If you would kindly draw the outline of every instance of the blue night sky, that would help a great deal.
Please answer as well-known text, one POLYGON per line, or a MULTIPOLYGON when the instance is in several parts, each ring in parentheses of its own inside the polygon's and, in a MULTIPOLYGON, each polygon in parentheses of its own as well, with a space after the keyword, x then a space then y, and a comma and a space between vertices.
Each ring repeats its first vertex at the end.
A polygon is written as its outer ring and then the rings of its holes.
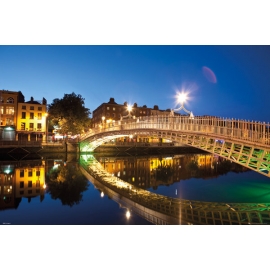
POLYGON ((270 98, 270 46, 246 45, 226 46, 190 45, 134 45, 88 45, 18 46, 1 45, 0 50, 0 89, 16 91, 22 91, 27 101, 32 96, 37 100, 41 100, 44 96, 50 104, 53 99, 62 97, 73 92, 85 98, 85 106, 93 112, 99 105, 113 97, 118 104, 122 104, 126 101, 132 104, 136 102, 139 106, 145 105, 151 108, 156 104, 161 109, 178 108, 175 96, 178 92, 185 90, 188 94, 189 100, 185 103, 185 107, 196 115, 207 115, 269 122, 270 118, 268 102, 270 98))

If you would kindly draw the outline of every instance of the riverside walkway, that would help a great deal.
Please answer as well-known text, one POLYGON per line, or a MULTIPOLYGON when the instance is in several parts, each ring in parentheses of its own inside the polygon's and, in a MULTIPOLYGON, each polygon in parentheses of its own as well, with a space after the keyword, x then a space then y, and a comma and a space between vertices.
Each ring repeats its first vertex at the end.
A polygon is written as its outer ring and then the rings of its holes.
POLYGON ((212 153, 237 163, 250 169, 270 177, 270 124, 244 120, 228 119, 213 117, 198 117, 192 118, 185 116, 150 116, 134 119, 133 118, 109 123, 101 127, 97 128, 91 130, 80 138, 80 152, 91 152, 100 145, 113 139, 125 136, 143 135, 170 140, 175 146, 184 144, 190 146, 212 153))
POLYGON ((247 224, 270 224, 270 203, 228 203, 206 202, 177 199, 153 193, 143 189, 139 188, 116 177, 107 172, 97 160, 92 156, 82 154, 80 162, 82 172, 94 185, 98 189, 106 194, 122 206, 133 212, 141 216, 153 224, 213 224, 234 225, 238 224, 242 225, 247 224))

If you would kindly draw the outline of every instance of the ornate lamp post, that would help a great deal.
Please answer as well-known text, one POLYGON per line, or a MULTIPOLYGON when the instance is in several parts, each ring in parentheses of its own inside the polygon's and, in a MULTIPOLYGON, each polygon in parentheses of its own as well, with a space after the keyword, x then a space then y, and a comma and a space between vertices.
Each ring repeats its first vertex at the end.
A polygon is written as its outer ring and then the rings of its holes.
POLYGON ((132 110, 132 106, 128 104, 127 107, 128 114, 125 116, 121 116, 121 120, 127 118, 132 118, 131 112, 132 110))
POLYGON ((178 103, 180 103, 180 107, 176 109, 171 110, 171 114, 174 115, 174 112, 178 111, 183 110, 188 114, 189 114, 190 118, 194 119, 194 116, 192 112, 187 110, 184 106, 185 101, 188 99, 187 93, 186 93, 183 92, 178 94, 177 99, 178 103))

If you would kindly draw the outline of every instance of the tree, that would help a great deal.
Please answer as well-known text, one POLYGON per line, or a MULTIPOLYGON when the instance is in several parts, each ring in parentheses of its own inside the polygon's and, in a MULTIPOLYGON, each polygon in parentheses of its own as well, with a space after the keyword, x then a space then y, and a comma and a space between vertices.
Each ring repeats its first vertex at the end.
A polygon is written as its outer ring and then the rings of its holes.
POLYGON ((52 169, 49 173, 49 179, 47 179, 48 189, 49 189, 49 193, 54 200, 60 199, 63 205, 69 205, 71 208, 73 205, 77 205, 83 200, 83 192, 87 190, 89 186, 89 182, 85 176, 82 173, 80 169, 77 164, 71 163, 72 164, 67 163, 65 167, 62 163, 57 169, 52 169))
POLYGON ((61 99, 56 98, 48 107, 49 119, 52 124, 58 126, 59 132, 63 134, 68 134, 68 133, 73 135, 80 134, 84 131, 89 129, 91 122, 89 115, 91 114, 90 109, 84 107, 84 98, 80 95, 76 95, 74 92, 70 94, 64 94, 64 97, 61 99))

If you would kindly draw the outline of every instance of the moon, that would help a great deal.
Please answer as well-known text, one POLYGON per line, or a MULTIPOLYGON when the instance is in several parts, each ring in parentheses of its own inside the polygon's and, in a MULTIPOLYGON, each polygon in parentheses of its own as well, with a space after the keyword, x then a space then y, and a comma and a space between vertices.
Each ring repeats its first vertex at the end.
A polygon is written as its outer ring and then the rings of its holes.
POLYGON ((217 81, 215 73, 209 68, 205 66, 203 66, 202 69, 203 74, 209 82, 213 83, 217 83, 217 81))

